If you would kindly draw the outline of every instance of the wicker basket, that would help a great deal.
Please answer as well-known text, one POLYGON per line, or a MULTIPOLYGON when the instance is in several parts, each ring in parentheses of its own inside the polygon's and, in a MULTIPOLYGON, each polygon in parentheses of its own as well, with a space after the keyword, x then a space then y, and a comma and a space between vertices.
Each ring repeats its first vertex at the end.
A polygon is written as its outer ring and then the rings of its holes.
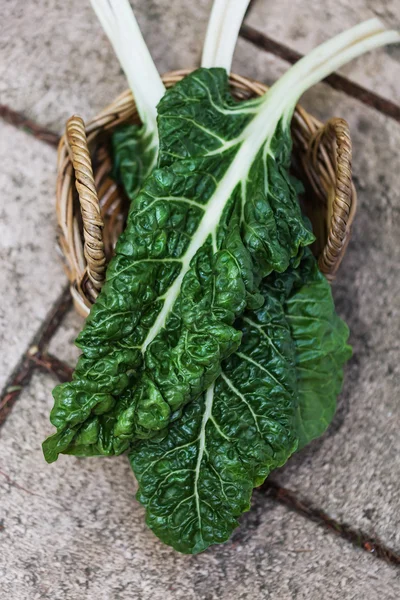
MULTIPOLYGON (((73 117, 68 121, 65 134, 60 141, 58 156, 57 213, 59 228, 59 245, 65 261, 66 272, 71 283, 71 292, 77 312, 86 317, 104 282, 106 265, 112 255, 117 238, 123 229, 129 204, 122 189, 110 178, 111 164, 109 149, 109 136, 113 129, 120 124, 130 122, 139 123, 139 119, 132 94, 128 90, 85 126, 80 117, 73 117)), ((346 249, 356 208, 356 196, 351 173, 351 142, 348 125, 343 119, 333 118, 324 125, 298 105, 292 123, 292 132, 294 144, 294 170, 306 188, 302 207, 312 222, 317 239, 313 249, 318 258, 320 270, 332 281, 346 249)), ((232 93, 238 100, 263 95, 268 89, 264 84, 232 74, 230 80, 232 93)), ((174 71, 162 77, 166 87, 171 87, 191 71, 174 71)))

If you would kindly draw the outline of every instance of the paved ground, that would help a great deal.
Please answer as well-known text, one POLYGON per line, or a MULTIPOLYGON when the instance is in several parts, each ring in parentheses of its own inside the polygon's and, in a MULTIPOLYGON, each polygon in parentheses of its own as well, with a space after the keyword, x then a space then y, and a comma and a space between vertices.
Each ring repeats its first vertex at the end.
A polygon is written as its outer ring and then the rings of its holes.
MULTIPOLYGON (((14 600, 175 599, 195 600, 334 599, 396 599, 400 597, 400 411, 399 330, 400 318, 399 235, 400 189, 398 151, 400 144, 400 47, 392 47, 359 59, 343 70, 344 76, 393 103, 371 101, 379 110, 321 84, 306 95, 302 104, 323 120, 337 114, 349 120, 354 144, 354 171, 360 202, 353 238, 334 289, 338 310, 351 327, 354 356, 347 370, 345 388, 334 423, 326 435, 290 461, 285 468, 273 474, 274 486, 255 492, 253 506, 230 542, 196 557, 183 557, 159 543, 143 524, 143 511, 134 498, 136 487, 125 458, 80 460, 64 457, 50 467, 44 463, 39 444, 50 431, 48 413, 56 377, 65 378, 78 355, 72 343, 83 321, 69 309, 66 280, 56 251, 54 201, 56 150, 50 145, 0 120, 0 287, 2 294, 0 313, 0 597, 14 600)), ((67 117, 75 111, 88 119, 127 86, 115 58, 98 26, 88 2, 32 0, 24 6, 6 2, 1 36, 0 103, 59 133, 67 117)), ((303 53, 329 35, 375 14, 400 28, 399 0, 327 0, 323 2, 257 0, 253 5, 246 24, 292 49, 303 53)), ((135 0, 137 15, 160 71, 197 64, 211 0, 190 3, 182 0, 135 0)), ((270 83, 287 68, 287 62, 240 39, 233 70, 270 83)))

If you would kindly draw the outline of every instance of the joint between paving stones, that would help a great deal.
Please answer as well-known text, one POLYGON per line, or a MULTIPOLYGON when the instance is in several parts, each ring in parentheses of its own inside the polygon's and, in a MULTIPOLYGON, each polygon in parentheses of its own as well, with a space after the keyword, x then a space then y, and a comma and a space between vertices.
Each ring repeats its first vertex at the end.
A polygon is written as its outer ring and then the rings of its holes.
POLYGON ((26 132, 41 141, 51 146, 56 147, 58 146, 60 139, 60 135, 56 133, 28 118, 22 112, 15 111, 8 106, 0 104, 0 116, 4 121, 13 126, 26 132))
POLYGON ((45 350, 61 323, 68 310, 70 309, 72 302, 69 290, 69 286, 66 286, 58 297, 54 303, 47 316, 40 326, 4 387, 2 394, 0 396, 0 427, 4 424, 16 401, 23 390, 29 383, 35 368, 46 371, 51 373, 61 380, 68 380, 73 371, 60 360, 48 354, 45 350))
POLYGON ((377 539, 360 530, 355 529, 346 523, 342 523, 332 518, 323 510, 314 506, 310 500, 299 497, 296 492, 282 487, 277 483, 271 479, 267 479, 265 483, 258 490, 265 492, 269 498, 285 506, 300 515, 314 522, 328 531, 339 536, 356 547, 361 549, 378 558, 394 566, 400 567, 400 555, 377 539))

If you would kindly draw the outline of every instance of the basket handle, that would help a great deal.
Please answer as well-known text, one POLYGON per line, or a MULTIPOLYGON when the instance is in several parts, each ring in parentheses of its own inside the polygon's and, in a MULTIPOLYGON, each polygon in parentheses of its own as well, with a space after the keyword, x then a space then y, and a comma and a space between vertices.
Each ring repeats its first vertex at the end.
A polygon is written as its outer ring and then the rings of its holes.
POLYGON ((94 293, 96 297, 104 282, 106 262, 102 233, 104 224, 100 211, 100 207, 95 185, 91 160, 89 152, 84 121, 78 116, 72 116, 66 123, 66 139, 75 174, 75 183, 79 199, 83 224, 84 242, 84 254, 87 264, 86 270, 88 277, 94 288, 94 293))
POLYGON ((314 133, 310 140, 308 148, 308 157, 311 161, 314 169, 318 174, 319 183, 323 190, 324 196, 328 198, 328 218, 327 227, 328 231, 326 243, 318 260, 319 267, 329 280, 333 279, 343 257, 345 249, 350 237, 350 232, 356 208, 356 193, 352 179, 352 146, 349 127, 346 121, 340 118, 332 118, 314 133), (327 152, 327 143, 332 145, 334 161, 335 172, 328 168, 329 160, 321 162, 318 158, 319 154, 327 152))

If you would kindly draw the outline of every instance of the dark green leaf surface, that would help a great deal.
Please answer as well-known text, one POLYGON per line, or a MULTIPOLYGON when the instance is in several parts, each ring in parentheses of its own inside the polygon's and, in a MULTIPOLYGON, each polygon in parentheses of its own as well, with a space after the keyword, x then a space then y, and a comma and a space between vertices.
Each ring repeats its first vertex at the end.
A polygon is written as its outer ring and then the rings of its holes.
POLYGON ((146 506, 147 523, 160 539, 183 553, 198 553, 210 545, 227 540, 237 525, 237 517, 249 508, 252 489, 262 483, 272 469, 285 463, 293 451, 324 431, 333 414, 337 394, 340 390, 344 363, 350 352, 347 345, 348 329, 335 313, 329 284, 319 272, 310 252, 306 252, 302 263, 280 275, 270 275, 261 287, 266 300, 262 309, 245 313, 235 324, 243 333, 241 347, 224 362, 221 375, 208 391, 185 408, 181 417, 170 426, 167 436, 159 443, 150 440, 133 444, 130 455, 131 464, 139 483, 138 499, 146 506))
POLYGON ((343 381, 343 365, 351 358, 352 351, 348 343, 349 331, 347 325, 335 312, 331 289, 327 280, 319 271, 313 260, 307 267, 309 274, 303 274, 305 282, 288 300, 285 305, 285 311, 296 348, 296 367, 299 397, 298 408, 298 422, 299 450, 314 439, 322 435, 329 425, 336 411, 336 400, 341 390, 343 381))
POLYGON ((126 193, 132 202, 137 195, 144 181, 156 165, 157 149, 154 144, 154 136, 144 134, 143 127, 136 125, 128 125, 119 126, 112 134, 112 152, 113 170, 112 174, 115 180, 123 185, 126 193))
POLYGON ((166 93, 159 106, 159 165, 146 180, 140 192, 133 200, 126 228, 118 242, 115 256, 108 269, 106 282, 77 341, 83 353, 77 365, 72 382, 56 387, 51 420, 58 432, 43 444, 47 461, 55 460, 59 452, 71 452, 79 444, 79 454, 102 454, 119 454, 132 439, 156 435, 174 419, 185 404, 207 388, 220 373, 221 363, 240 345, 241 333, 234 326, 234 321, 247 308, 258 308, 263 301, 257 289, 261 278, 273 271, 284 272, 301 247, 312 242, 313 236, 303 223, 294 187, 288 173, 291 149, 290 127, 277 118, 270 136, 262 143, 258 129, 251 127, 261 100, 236 103, 230 95, 224 69, 199 69, 166 93), (82 435, 89 423, 90 435, 82 435))
POLYGON ((147 507, 147 523, 159 538, 181 552, 190 553, 200 552, 212 544, 227 540, 237 525, 237 517, 249 508, 253 486, 260 485, 272 469, 283 464, 296 448, 296 379, 294 346, 281 304, 271 297, 262 309, 242 319, 240 323, 243 339, 239 350, 224 362, 221 375, 208 391, 186 406, 181 417, 170 426, 168 434, 162 442, 144 441, 135 444, 129 457, 140 486, 137 498, 147 507))

